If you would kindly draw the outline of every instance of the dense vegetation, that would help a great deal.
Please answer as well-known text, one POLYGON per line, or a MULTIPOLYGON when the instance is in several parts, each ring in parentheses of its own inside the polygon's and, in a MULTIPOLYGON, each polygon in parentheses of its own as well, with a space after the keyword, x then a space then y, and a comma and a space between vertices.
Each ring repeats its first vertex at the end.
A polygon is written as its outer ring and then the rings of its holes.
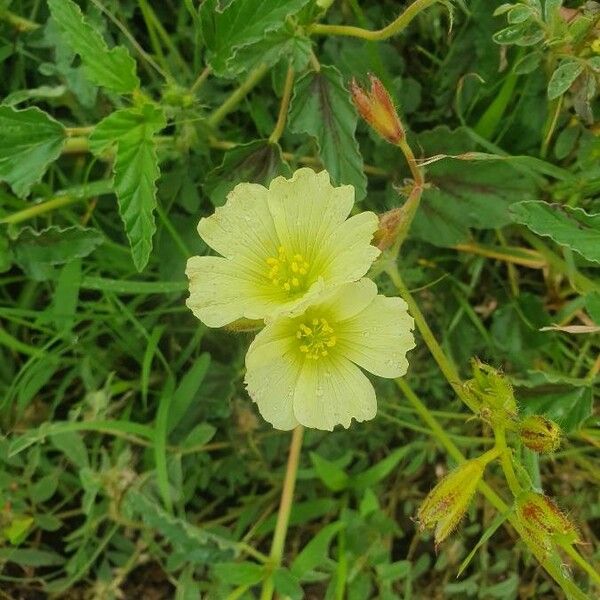
MULTIPOLYGON (((0 598, 178 599, 282 597, 363 600, 370 598, 595 598, 600 590, 599 422, 593 408, 600 368, 600 147, 597 88, 600 71, 600 3, 556 0, 417 0, 411 3, 369 0, 0 0, 0 598), (379 399, 376 419, 327 432, 309 428, 291 445, 302 443, 298 469, 285 463, 291 436, 265 422, 246 392, 244 357, 256 332, 252 323, 223 329, 205 327, 187 308, 186 260, 211 251, 195 231, 200 217, 212 214, 238 182, 268 183, 305 166, 328 170, 333 184, 355 186, 355 212, 372 211, 383 217, 375 242, 385 249, 368 274, 386 296, 403 296, 415 321, 416 347, 408 355, 410 369, 402 380, 372 378, 379 399), (366 105, 386 88, 392 98, 407 136, 384 140, 366 105), (278 510, 281 494, 297 478, 289 517, 278 510), (284 550, 271 547, 275 530, 285 538, 284 550)), ((383 107, 384 125, 397 118, 383 107)))

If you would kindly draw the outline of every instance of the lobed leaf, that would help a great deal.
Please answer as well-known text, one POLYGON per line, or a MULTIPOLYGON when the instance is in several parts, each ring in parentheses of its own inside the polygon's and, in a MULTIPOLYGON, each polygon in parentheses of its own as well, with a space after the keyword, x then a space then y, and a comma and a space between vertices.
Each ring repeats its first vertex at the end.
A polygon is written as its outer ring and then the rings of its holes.
POLYGON ((118 93, 130 93, 139 87, 140 83, 136 73, 136 63, 125 47, 117 46, 109 50, 104 40, 98 31, 92 27, 84 17, 79 6, 71 0, 48 0, 48 5, 53 18, 57 23, 71 47, 81 58, 86 75, 96 84, 118 93))
POLYGON ((323 166, 328 170, 335 185, 348 184, 355 186, 356 200, 361 201, 366 195, 366 177, 363 171, 363 161, 355 136, 355 132, 358 118, 349 93, 345 87, 339 70, 333 66, 322 66, 318 72, 310 71, 296 81, 289 116, 289 129, 294 132, 308 134, 316 139, 323 166))

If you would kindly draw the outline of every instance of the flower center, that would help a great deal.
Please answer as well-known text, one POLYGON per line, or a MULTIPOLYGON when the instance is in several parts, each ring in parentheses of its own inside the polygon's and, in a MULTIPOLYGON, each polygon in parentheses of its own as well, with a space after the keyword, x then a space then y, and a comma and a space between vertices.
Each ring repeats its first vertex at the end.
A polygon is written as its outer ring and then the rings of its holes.
POLYGON ((314 318, 306 323, 300 324, 295 336, 300 340, 299 350, 305 354, 307 358, 315 360, 328 355, 328 349, 336 345, 336 339, 333 329, 324 318, 314 318))
POLYGON ((299 253, 289 256, 283 246, 279 246, 277 256, 267 258, 266 261, 268 268, 268 277, 274 285, 288 292, 295 291, 301 291, 307 287, 307 274, 310 265, 303 256, 299 253))

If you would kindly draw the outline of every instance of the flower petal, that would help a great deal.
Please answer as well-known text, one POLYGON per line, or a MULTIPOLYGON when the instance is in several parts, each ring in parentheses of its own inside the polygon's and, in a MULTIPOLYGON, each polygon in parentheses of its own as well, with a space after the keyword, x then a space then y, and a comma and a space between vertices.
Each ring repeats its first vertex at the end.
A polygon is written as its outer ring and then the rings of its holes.
POLYGON ((400 298, 377 295, 366 308, 351 318, 336 325, 336 329, 339 351, 347 358, 375 375, 389 378, 400 377, 406 373, 408 366, 406 353, 416 345, 412 333, 414 323, 407 311, 407 304, 400 298))
POLYGON ((216 209, 214 214, 207 218, 201 219, 197 230, 206 243, 223 256, 229 258, 242 257, 261 272, 265 272, 265 260, 276 253, 279 242, 268 204, 269 191, 261 185, 249 183, 240 183, 228 194, 226 204, 216 209))
POLYGON ((291 178, 277 177, 270 183, 268 201, 270 210, 279 239, 288 252, 300 253, 312 262, 323 243, 347 217, 354 203, 354 188, 349 185, 334 187, 330 184, 329 175, 325 170, 318 173, 309 168, 302 168, 297 170, 291 178))
POLYGON ((220 327, 243 317, 251 319, 262 319, 275 301, 268 291, 259 285, 252 273, 242 268, 234 261, 219 257, 192 257, 187 261, 186 274, 190 281, 190 295, 186 303, 196 317, 210 327, 220 327))
POLYGON ((380 250, 371 244, 372 237, 378 227, 379 220, 373 212, 363 212, 352 217, 339 226, 321 245, 318 256, 315 260, 315 266, 328 284, 333 285, 358 279, 367 273, 373 262, 380 255, 380 250))
POLYGON ((332 323, 349 319, 365 309, 376 297, 378 292, 376 284, 371 280, 367 278, 363 278, 358 281, 344 284, 329 291, 322 299, 319 303, 323 312, 331 314, 332 323))
POLYGON ((338 423, 348 428, 353 418, 360 422, 374 418, 377 410, 374 387, 360 369, 342 356, 324 358, 314 361, 306 360, 299 377, 293 401, 293 410, 297 420, 306 427, 332 431, 338 423))
POLYGON ((298 421, 294 415, 292 402, 297 381, 300 374, 302 364, 298 359, 293 337, 290 333, 288 324, 277 323, 272 326, 268 326, 259 333, 251 344, 246 357, 246 372, 245 383, 249 394, 258 407, 261 415, 277 429, 286 430, 292 429, 298 425, 298 421))

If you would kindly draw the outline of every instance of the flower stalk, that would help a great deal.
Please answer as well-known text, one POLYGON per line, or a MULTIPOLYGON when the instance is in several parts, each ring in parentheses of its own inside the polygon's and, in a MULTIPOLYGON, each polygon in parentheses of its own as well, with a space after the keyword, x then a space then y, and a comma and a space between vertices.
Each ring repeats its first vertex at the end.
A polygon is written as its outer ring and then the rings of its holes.
POLYGON ((304 426, 300 425, 292 431, 292 436, 278 514, 270 553, 270 559, 269 566, 271 570, 271 575, 264 581, 260 598, 262 600, 269 600, 272 598, 274 589, 272 574, 281 564, 293 498, 299 462, 304 430, 304 426))

